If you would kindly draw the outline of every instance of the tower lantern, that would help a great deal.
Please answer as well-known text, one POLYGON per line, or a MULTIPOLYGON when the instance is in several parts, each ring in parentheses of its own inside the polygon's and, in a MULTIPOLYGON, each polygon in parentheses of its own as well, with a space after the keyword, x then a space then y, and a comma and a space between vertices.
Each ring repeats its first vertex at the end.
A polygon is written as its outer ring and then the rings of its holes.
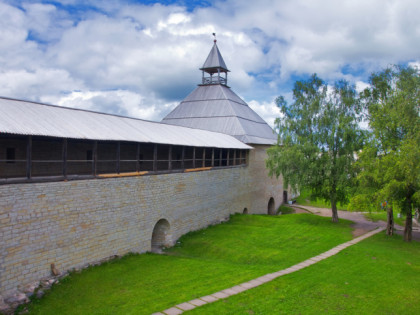
POLYGON ((214 44, 203 66, 200 70, 202 70, 202 85, 221 84, 227 86, 227 74, 229 71, 223 59, 217 46, 216 34, 213 32, 214 40, 214 44))

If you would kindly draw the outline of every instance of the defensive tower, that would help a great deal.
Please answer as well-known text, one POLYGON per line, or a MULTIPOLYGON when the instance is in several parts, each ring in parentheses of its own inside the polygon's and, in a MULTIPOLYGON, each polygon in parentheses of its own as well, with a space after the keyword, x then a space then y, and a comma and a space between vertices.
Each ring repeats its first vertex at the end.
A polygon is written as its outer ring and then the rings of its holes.
POLYGON ((271 145, 276 142, 277 137, 272 128, 237 95, 232 90, 227 84, 227 75, 229 71, 218 48, 216 39, 214 44, 206 60, 200 69, 202 72, 202 82, 171 112, 162 120, 163 123, 213 131, 228 134, 233 136, 244 143, 249 144, 271 145))

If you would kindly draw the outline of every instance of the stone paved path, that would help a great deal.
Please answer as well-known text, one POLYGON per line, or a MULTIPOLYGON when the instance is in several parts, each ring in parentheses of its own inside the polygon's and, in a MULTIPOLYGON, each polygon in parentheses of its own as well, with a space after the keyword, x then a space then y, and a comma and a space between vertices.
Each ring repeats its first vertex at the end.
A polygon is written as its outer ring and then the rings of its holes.
POLYGON ((218 300, 223 299, 228 297, 259 286, 281 276, 294 272, 309 266, 334 255, 346 248, 384 230, 384 227, 377 227, 376 229, 357 237, 352 240, 335 247, 326 252, 283 270, 278 271, 274 273, 267 274, 258 278, 221 291, 205 296, 186 302, 177 305, 163 311, 152 314, 153 315, 174 315, 181 314, 184 312, 218 300))

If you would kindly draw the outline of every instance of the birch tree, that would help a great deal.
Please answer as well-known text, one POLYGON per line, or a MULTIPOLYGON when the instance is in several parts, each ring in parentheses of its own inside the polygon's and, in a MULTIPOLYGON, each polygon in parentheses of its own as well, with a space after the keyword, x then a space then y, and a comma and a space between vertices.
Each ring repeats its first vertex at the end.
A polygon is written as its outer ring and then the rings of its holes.
POLYGON ((338 222, 337 202, 344 202, 348 201, 348 193, 354 176, 353 165, 355 158, 355 153, 360 149, 362 144, 363 134, 359 126, 359 104, 355 87, 343 80, 337 81, 330 87, 314 73, 308 80, 298 81, 294 84, 293 95, 293 102, 289 105, 282 96, 277 98, 276 102, 283 116, 276 120, 276 129, 279 134, 278 143, 269 149, 266 165, 271 175, 282 176, 285 186, 291 186, 295 192, 304 188, 310 189, 313 197, 321 198, 331 203, 332 217, 332 222, 338 222))
POLYGON ((392 235, 393 206, 397 205, 406 216, 404 235, 404 241, 411 241, 412 235, 412 214, 415 208, 420 206, 420 77, 419 70, 408 67, 398 67, 394 66, 372 75, 370 79, 370 86, 362 92, 362 97, 371 134, 358 163, 360 170, 358 177, 359 188, 356 195, 351 199, 354 205, 369 204, 378 206, 386 201, 388 213, 388 225, 387 234, 392 235))

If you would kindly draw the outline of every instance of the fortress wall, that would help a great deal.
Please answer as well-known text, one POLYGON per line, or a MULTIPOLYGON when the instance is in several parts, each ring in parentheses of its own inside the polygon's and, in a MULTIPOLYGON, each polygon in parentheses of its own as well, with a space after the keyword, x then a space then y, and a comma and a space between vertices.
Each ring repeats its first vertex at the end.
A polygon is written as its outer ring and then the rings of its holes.
POLYGON ((268 171, 265 165, 265 159, 267 159, 267 155, 266 150, 271 146, 265 145, 252 145, 255 149, 249 151, 249 174, 251 183, 259 183, 249 188, 252 192, 254 197, 252 198, 251 207, 253 209, 253 213, 262 213, 267 214, 267 207, 270 198, 273 198, 275 203, 275 209, 277 210, 280 205, 287 202, 287 200, 283 200, 283 182, 281 178, 276 178, 275 176, 272 178, 268 176, 268 171))
POLYGON ((143 252, 150 251, 152 234, 155 224, 161 219, 166 219, 170 225, 169 240, 172 244, 182 235, 190 231, 202 228, 227 218, 230 214, 248 209, 249 213, 267 213, 267 205, 270 197, 274 197, 277 208, 282 200, 282 191, 281 182, 267 178, 265 168, 254 164, 264 158, 264 149, 258 148, 250 153, 249 166, 220 169, 196 172, 60 182, 0 185, 0 295, 5 297, 28 284, 51 275, 50 264, 54 263, 57 269, 62 272, 96 262, 113 255, 121 255, 131 252, 143 252))

